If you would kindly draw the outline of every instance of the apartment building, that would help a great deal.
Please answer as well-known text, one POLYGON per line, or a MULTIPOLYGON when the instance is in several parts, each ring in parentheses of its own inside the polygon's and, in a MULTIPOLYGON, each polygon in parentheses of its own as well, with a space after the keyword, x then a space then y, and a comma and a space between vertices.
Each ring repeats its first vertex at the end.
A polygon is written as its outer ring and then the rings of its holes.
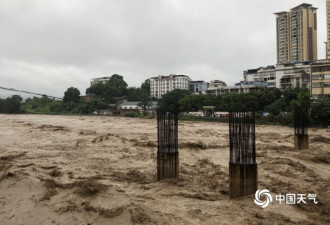
POLYGON ((201 94, 208 89, 209 85, 209 83, 202 80, 198 80, 200 81, 191 81, 189 85, 189 87, 190 91, 191 91, 195 94, 201 94))
POLYGON ((276 87, 282 89, 295 88, 297 87, 302 88, 306 88, 310 89, 311 64, 311 62, 306 61, 308 62, 289 63, 285 63, 276 65, 276 87))
POLYGON ((186 75, 178 75, 172 74, 168 76, 159 75, 161 76, 155 77, 151 77, 150 80, 150 96, 152 97, 161 98, 162 95, 166 93, 175 89, 180 89, 189 90, 189 84, 191 81, 190 77, 186 75))
POLYGON ((271 88, 276 87, 276 70, 274 65, 272 65, 265 67, 261 67, 254 69, 250 69, 243 72, 244 80, 246 83, 251 82, 266 82, 268 88, 271 88))
POLYGON ((267 84, 266 82, 254 81, 246 82, 242 81, 239 83, 237 83, 233 86, 221 86, 209 87, 205 94, 209 94, 216 95, 216 96, 221 95, 233 93, 247 93, 251 91, 259 91, 262 89, 266 88, 267 84))
POLYGON ((266 67, 260 67, 256 69, 250 69, 243 72, 244 80, 244 84, 255 84, 262 85, 268 88, 278 88, 282 89, 299 87, 302 88, 310 88, 310 73, 311 69, 310 66, 311 62, 308 61, 306 62, 286 63, 278 64, 275 66, 271 65, 266 67))
POLYGON ((91 79, 90 82, 91 85, 98 83, 103 83, 104 84, 109 80, 110 80, 111 77, 109 76, 105 77, 103 77, 91 79))
POLYGON ((303 3, 291 9, 287 13, 286 11, 275 13, 276 17, 277 41, 277 63, 295 62, 304 61, 310 61, 317 60, 317 9, 310 4, 303 3))
POLYGON ((330 98, 330 59, 325 59, 327 60, 320 60, 316 61, 311 64, 311 94, 312 98, 319 99, 330 98))
POLYGON ((209 82, 209 88, 222 87, 223 87, 227 86, 225 82, 220 80, 213 80, 209 82))

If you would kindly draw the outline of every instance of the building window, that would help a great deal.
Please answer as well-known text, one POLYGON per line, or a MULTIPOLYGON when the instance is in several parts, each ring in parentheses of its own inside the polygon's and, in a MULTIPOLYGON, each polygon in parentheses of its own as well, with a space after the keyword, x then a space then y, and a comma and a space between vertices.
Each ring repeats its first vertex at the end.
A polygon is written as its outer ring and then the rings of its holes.
POLYGON ((312 83, 312 87, 314 88, 318 88, 322 87, 322 83, 312 83))
POLYGON ((312 78, 312 80, 316 80, 323 79, 323 75, 313 75, 312 78))
POLYGON ((321 72, 321 67, 312 67, 312 72, 321 72))
POLYGON ((326 82, 322 84, 325 86, 323 87, 330 87, 330 82, 326 82))
POLYGON ((317 99, 325 99, 330 98, 330 94, 322 94, 324 95, 320 94, 319 94, 312 95, 312 98, 317 99))

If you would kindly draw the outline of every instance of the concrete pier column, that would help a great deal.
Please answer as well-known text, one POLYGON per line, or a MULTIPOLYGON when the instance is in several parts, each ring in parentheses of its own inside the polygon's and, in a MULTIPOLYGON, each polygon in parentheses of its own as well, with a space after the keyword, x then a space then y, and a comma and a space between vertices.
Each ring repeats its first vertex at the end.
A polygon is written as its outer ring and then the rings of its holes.
POLYGON ((179 176, 179 154, 178 152, 170 153, 166 153, 158 152, 157 155, 157 180, 159 180, 171 178, 178 178, 179 176))
POLYGON ((309 109, 306 105, 296 104, 294 106, 294 148, 297 150, 301 150, 308 149, 309 147, 308 127, 309 121, 309 109))
POLYGON ((241 197, 246 195, 255 194, 255 193, 258 188, 258 181, 257 164, 247 164, 233 163, 229 162, 229 167, 230 185, 229 183, 230 189, 230 198, 232 199, 241 197))
POLYGON ((296 150, 300 150, 309 149, 309 135, 307 134, 295 134, 294 137, 294 147, 296 150))

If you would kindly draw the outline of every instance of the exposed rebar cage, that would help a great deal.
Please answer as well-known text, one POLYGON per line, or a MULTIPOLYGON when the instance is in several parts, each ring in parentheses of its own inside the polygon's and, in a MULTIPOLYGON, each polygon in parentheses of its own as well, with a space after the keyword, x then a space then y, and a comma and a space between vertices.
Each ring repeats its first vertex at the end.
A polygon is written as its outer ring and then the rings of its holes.
POLYGON ((158 141, 157 164, 157 180, 160 180, 170 178, 177 178, 179 175, 179 163, 178 140, 178 113, 174 113, 168 112, 158 109, 157 112, 157 125, 158 141))
POLYGON ((306 107, 299 105, 295 105, 294 108, 294 134, 297 135, 301 136, 302 135, 308 135, 308 107, 306 107))
POLYGON ((229 125, 230 147, 230 163, 251 164, 256 164, 255 141, 255 116, 254 112, 229 112, 229 125))
POLYGON ((168 112, 158 109, 157 112, 157 120, 158 142, 158 152, 165 153, 174 153, 178 152, 178 113, 174 113, 168 112))

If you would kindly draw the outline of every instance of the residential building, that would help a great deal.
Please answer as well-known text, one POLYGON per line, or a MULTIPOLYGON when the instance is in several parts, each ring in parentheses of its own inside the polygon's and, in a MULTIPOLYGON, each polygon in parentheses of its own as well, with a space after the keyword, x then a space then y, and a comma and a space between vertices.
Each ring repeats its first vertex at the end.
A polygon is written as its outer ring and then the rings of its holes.
POLYGON ((211 82, 210 80, 209 87, 209 88, 222 87, 223 87, 227 86, 225 82, 220 80, 212 80, 211 82))
POLYGON ((95 95, 96 94, 91 93, 93 94, 87 94, 84 96, 83 97, 86 101, 95 100, 100 100, 101 98, 100 97, 95 95))
POLYGON ((91 85, 98 83, 103 83, 104 84, 109 80, 110 80, 111 77, 109 76, 105 77, 103 77, 91 79, 90 82, 91 85))
POLYGON ((189 90, 189 84, 191 80, 188 75, 178 75, 172 74, 168 76, 159 75, 161 76, 155 77, 151 77, 150 80, 150 96, 152 97, 161 98, 162 95, 168 92, 176 89, 180 89, 189 90))
POLYGON ((309 4, 304 3, 293 8, 288 12, 281 12, 275 13, 276 17, 277 41, 277 63, 297 62, 302 61, 310 61, 317 60, 317 15, 316 10, 318 9, 309 4))
MULTIPOLYGON (((128 102, 127 100, 127 102, 123 102, 118 106, 118 110, 137 111, 143 112, 143 108, 139 105, 141 102, 137 101, 128 102)), ((155 114, 158 107, 158 105, 157 101, 149 101, 147 106, 146 107, 146 111, 144 112, 151 114, 155 114)))
POLYGON ((286 75, 281 78, 280 83, 281 89, 287 89, 299 87, 300 88, 310 88, 309 82, 310 81, 309 76, 309 75, 306 75, 299 74, 292 76, 286 75), (304 86, 301 85, 305 84, 304 85, 304 86))
POLYGON ((210 84, 202 80, 198 80, 200 81, 192 81, 189 83, 189 87, 190 91, 191 91, 196 94, 201 94, 208 89, 209 85, 210 84))
POLYGON ((118 106, 119 111, 121 109, 131 109, 135 110, 137 109, 141 109, 141 108, 138 104, 142 102, 134 101, 130 101, 132 102, 127 101, 122 103, 118 106))
POLYGON ((242 82, 235 84, 235 86, 225 86, 209 87, 207 91, 206 90, 206 94, 212 94, 217 96, 231 93, 247 93, 250 91, 259 91, 262 89, 266 88, 267 84, 267 82, 254 81, 246 82, 242 81, 242 82))
POLYGON ((201 93, 204 94, 212 94, 216 95, 220 94, 221 91, 218 90, 222 90, 222 89, 227 86, 225 82, 220 80, 212 80, 211 82, 210 80, 207 90, 205 90, 201 93))
POLYGON ((311 68, 311 92, 312 98, 319 99, 330 98, 330 60, 328 59, 326 60, 319 60, 312 63, 311 68))
POLYGON ((276 87, 281 89, 294 88, 298 87, 301 88, 310 88, 310 83, 311 65, 310 67, 311 62, 299 62, 297 63, 285 63, 276 65, 276 80, 275 78, 276 87))
POLYGON ((250 82, 265 82, 267 83, 267 87, 270 88, 276 87, 276 71, 275 66, 271 65, 271 66, 264 67, 260 67, 256 69, 251 69, 244 71, 244 79, 245 83, 250 82))
POLYGON ((247 85, 252 84, 249 82, 255 82, 254 84, 260 85, 260 82, 266 82, 261 84, 268 88, 278 88, 282 89, 299 87, 302 88, 310 88, 310 66, 311 62, 308 61, 306 62, 286 63, 278 64, 275 66, 260 67, 255 69, 251 69, 244 71, 244 83, 247 85))

